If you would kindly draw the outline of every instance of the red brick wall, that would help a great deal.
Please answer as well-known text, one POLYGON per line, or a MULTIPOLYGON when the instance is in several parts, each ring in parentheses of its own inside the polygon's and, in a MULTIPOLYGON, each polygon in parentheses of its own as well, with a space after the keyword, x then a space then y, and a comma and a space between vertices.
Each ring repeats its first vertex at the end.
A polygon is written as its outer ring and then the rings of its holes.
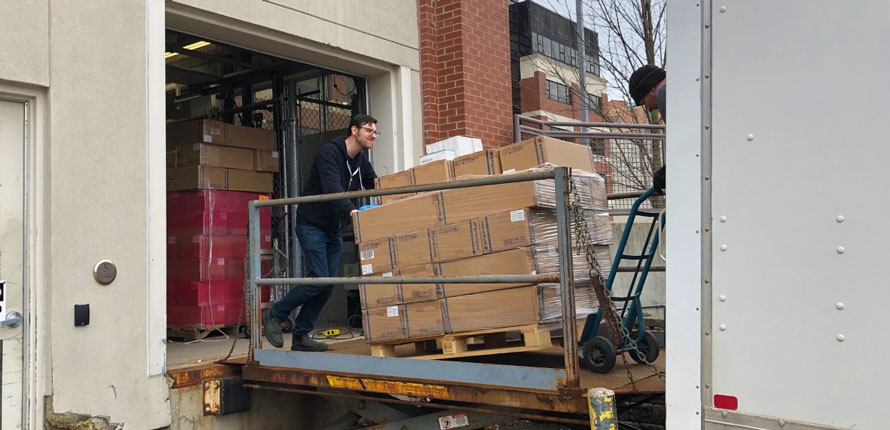
POLYGON ((508 2, 501 0, 418 0, 418 22, 420 34, 421 87, 422 95, 423 141, 427 144, 458 135, 481 138, 485 147, 498 147, 512 142, 512 110, 509 44, 509 21, 508 2))

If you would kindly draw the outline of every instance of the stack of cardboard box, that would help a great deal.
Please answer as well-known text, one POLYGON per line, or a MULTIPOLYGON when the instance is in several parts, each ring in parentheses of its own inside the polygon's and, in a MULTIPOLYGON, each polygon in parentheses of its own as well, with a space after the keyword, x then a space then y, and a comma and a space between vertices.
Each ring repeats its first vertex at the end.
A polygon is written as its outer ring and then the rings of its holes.
POLYGON ((211 189, 268 193, 273 192, 273 174, 279 172, 279 157, 276 147, 275 133, 269 130, 232 125, 210 120, 199 120, 167 124, 167 190, 211 189))
MULTIPOLYGON (((168 124, 167 179, 167 313, 169 326, 205 329, 244 323, 244 314, 241 310, 245 275, 245 257, 247 253, 248 204, 250 200, 268 199, 272 190, 273 172, 278 172, 278 155, 275 151, 275 134, 269 131, 205 120, 168 124)), ((261 243, 263 248, 271 248, 271 209, 263 209, 260 216, 261 243)))
MULTIPOLYGON (((353 219, 363 275, 413 277, 559 273, 559 250, 557 236, 554 180, 539 180, 432 192, 390 201, 380 206, 357 213, 353 219)), ((387 284, 360 286, 367 341, 382 343, 456 333, 536 324, 558 320, 562 316, 557 285, 505 284, 387 284)), ((498 174, 505 159, 512 170, 518 171, 550 163, 574 167, 573 180, 586 214, 587 229, 592 235, 600 268, 607 277, 611 261, 609 248, 612 238, 604 185, 601 177, 590 173, 593 169, 589 148, 567 142, 539 138, 494 150, 483 151, 454 159, 449 173, 439 173, 439 183, 465 175, 498 174)), ((576 297, 579 313, 589 313, 596 305, 592 290, 586 258, 582 253, 572 252, 577 288, 576 297)), ((418 167, 404 177, 416 179, 418 167)), ((380 184, 389 183, 382 178, 380 184)))

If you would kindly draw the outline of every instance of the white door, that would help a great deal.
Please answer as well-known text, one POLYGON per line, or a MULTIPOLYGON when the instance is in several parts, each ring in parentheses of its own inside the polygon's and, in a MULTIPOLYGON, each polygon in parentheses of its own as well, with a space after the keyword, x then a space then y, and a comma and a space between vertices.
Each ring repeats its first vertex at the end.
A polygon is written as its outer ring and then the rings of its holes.
POLYGON ((24 355, 23 332, 23 318, 16 324, 9 325, 14 319, 11 313, 24 314, 23 303, 25 272, 25 169, 25 153, 26 103, 0 100, 0 280, 4 283, 0 300, 0 321, 5 321, 0 330, 0 350, 3 354, 0 363, 0 426, 3 430, 22 428, 23 412, 23 363, 24 355))

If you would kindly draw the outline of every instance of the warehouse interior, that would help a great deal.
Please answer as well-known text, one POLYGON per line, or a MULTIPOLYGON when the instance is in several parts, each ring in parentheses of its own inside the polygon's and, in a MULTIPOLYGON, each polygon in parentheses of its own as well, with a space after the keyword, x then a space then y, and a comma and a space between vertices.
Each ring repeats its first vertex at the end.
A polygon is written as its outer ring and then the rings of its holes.
MULTIPOLYGON (((364 78, 250 50, 204 37, 167 29, 165 34, 166 98, 166 121, 168 125, 168 190, 171 178, 171 126, 196 120, 212 120, 231 125, 275 131, 274 154, 279 164, 272 176, 272 188, 261 193, 273 198, 299 195, 301 185, 319 148, 332 138, 345 133, 352 115, 368 112, 367 82, 364 78)), ((294 211, 277 209, 271 215, 271 246, 275 254, 268 256, 265 276, 287 277, 302 271, 297 243, 293 233, 294 211)), ((338 287, 319 317, 318 328, 343 327, 349 323, 360 327, 358 293, 355 288, 338 287)), ((221 334, 210 327, 225 325, 212 320, 215 313, 198 310, 192 314, 195 322, 178 320, 172 325, 168 314, 168 338, 188 341, 221 334)), ((357 274, 357 259, 352 231, 344 231, 345 246, 341 266, 341 274, 357 274)), ((168 249, 172 234, 169 230, 179 216, 175 202, 168 197, 168 249)), ((287 292, 288 286, 274 286, 266 296, 275 300, 287 292)), ((168 313, 171 306, 182 305, 170 290, 173 286, 168 284, 168 313)), ((212 276, 200 281, 207 281, 211 300, 215 296, 212 276)), ((225 333, 232 334, 238 331, 228 326, 225 333)), ((168 262, 174 258, 168 250, 168 262)), ((197 310, 195 303, 187 303, 197 310)))

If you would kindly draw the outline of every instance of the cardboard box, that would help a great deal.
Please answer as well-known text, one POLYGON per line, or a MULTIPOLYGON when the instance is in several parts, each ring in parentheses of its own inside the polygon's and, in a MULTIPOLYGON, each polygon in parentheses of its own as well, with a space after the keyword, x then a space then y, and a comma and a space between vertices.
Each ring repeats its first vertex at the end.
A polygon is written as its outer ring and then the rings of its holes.
MULTIPOLYGON (((518 209, 511 211, 498 213, 482 218, 482 227, 483 249, 485 253, 497 252, 522 247, 533 246, 535 237, 531 221, 531 213, 529 209, 518 209)), ((555 225, 556 220, 554 215, 553 221, 555 225)))
POLYGON ((407 312, 406 305, 402 304, 376 308, 363 309, 363 326, 366 340, 370 343, 382 343, 405 339, 408 337, 407 328, 407 312))
POLYGON ((166 153, 166 167, 170 168, 178 166, 178 152, 174 147, 172 148, 168 147, 166 153))
POLYGON ((426 145, 425 147, 427 155, 444 150, 452 150, 459 156, 465 155, 482 150, 482 144, 481 139, 462 136, 453 136, 435 143, 426 145))
MULTIPOLYGON (((363 310, 399 304, 404 302, 402 301, 398 284, 359 284, 361 304, 363 310)), ((390 277, 394 276, 395 272, 387 272, 380 275, 384 277, 390 277)))
MULTIPOLYGON (((400 300, 406 303, 411 303, 439 299, 444 297, 444 293, 439 284, 401 284, 399 292, 400 300)), ((404 277, 428 277, 441 276, 441 269, 439 264, 424 264, 403 268, 399 270, 399 276, 404 277)))
POLYGON ((438 300, 424 302, 412 303, 405 305, 407 332, 407 339, 427 338, 434 336, 440 336, 446 333, 445 318, 443 314, 443 302, 438 300))
POLYGON ((225 145, 225 124, 219 121, 207 120, 194 120, 167 124, 166 129, 166 137, 168 145, 203 143, 210 143, 220 145, 225 145))
POLYGON ((540 309, 538 287, 534 286, 521 287, 446 298, 445 303, 449 332, 456 333, 538 324, 540 309))
POLYGON ((410 233, 402 234, 395 236, 395 243, 396 253, 398 257, 398 265, 404 267, 433 262, 433 250, 428 229, 422 229, 410 233))
MULTIPOLYGON (((444 297, 439 284, 363 284, 359 286, 362 306, 363 309, 368 309, 407 303, 435 300, 444 297)), ((384 273, 379 276, 388 277, 396 276, 405 277, 427 277, 440 276, 440 269, 438 264, 422 264, 384 273)))
POLYGON ((392 238, 387 237, 364 242, 358 244, 360 260, 361 272, 362 276, 378 273, 392 272, 397 265, 396 247, 392 238))
MULTIPOLYGON (((375 188, 379 189, 389 189, 410 186, 414 185, 414 178, 413 173, 410 169, 405 171, 376 178, 375 188)), ((411 193, 412 194, 402 194, 379 196, 378 198, 382 204, 390 203, 390 202, 413 196, 415 194, 411 193)))
POLYGON ((230 146, 254 149, 263 150, 276 150, 276 136, 273 131, 265 129, 241 126, 230 124, 225 124, 225 145, 230 146))
MULTIPOLYGON (((509 274, 513 275, 538 273, 533 253, 529 248, 520 248, 512 250, 441 263, 441 272, 443 277, 462 276, 493 275, 509 274)), ((442 284, 443 295, 447 298, 467 294, 511 288, 526 285, 519 283, 501 283, 497 284, 442 284)))
POLYGON ((252 159, 255 152, 249 149, 197 143, 189 145, 179 145, 175 148, 179 152, 178 159, 178 166, 194 166, 198 165, 205 166, 222 167, 235 169, 254 170, 254 163, 252 159))
POLYGON ((257 171, 278 173, 280 169, 280 160, 278 151, 270 150, 256 150, 255 153, 254 165, 253 169, 257 171))
POLYGON ((457 157, 457 153, 454 151, 446 149, 424 155, 419 158, 420 164, 426 164, 430 162, 441 160, 452 160, 457 157))
POLYGON ((483 254, 482 235, 479 219, 472 219, 451 224, 436 227, 429 229, 429 234, 432 251, 432 260, 440 262, 475 256, 483 254))
POLYGON ((451 161, 447 160, 437 160, 412 168, 415 185, 422 185, 448 182, 454 179, 451 161))
POLYGON ((518 209, 538 206, 539 202, 543 200, 540 195, 540 190, 533 181, 512 183, 446 190, 442 192, 445 215, 445 219, 449 223, 480 217, 495 213, 518 209))
POLYGON ((244 191, 262 193, 272 193, 274 189, 273 177, 272 173, 257 172, 250 170, 245 170, 227 169, 227 190, 244 191))
POLYGON ((591 173, 595 173, 592 151, 589 147, 548 137, 538 136, 532 139, 505 146, 499 149, 500 160, 503 173, 511 173, 535 167, 545 163, 550 163, 557 166, 569 167, 591 173))
POLYGON ((477 152, 463 156, 458 157, 452 160, 455 179, 465 175, 494 175, 502 173, 499 151, 492 149, 477 152))
POLYGON ((357 212, 353 217, 353 223, 356 240, 360 243, 383 237, 391 237, 404 232, 418 230, 431 226, 444 224, 444 211, 440 192, 433 192, 395 201, 387 204, 357 212))
POLYGON ((445 317, 443 313, 443 303, 437 300, 424 302, 396 305, 364 310, 364 326, 366 340, 370 343, 387 343, 400 340, 426 338, 445 334, 445 317))
POLYGON ((167 168, 167 189, 171 191, 176 190, 217 189, 226 189, 227 185, 227 177, 226 168, 205 166, 189 166, 183 167, 167 168))

